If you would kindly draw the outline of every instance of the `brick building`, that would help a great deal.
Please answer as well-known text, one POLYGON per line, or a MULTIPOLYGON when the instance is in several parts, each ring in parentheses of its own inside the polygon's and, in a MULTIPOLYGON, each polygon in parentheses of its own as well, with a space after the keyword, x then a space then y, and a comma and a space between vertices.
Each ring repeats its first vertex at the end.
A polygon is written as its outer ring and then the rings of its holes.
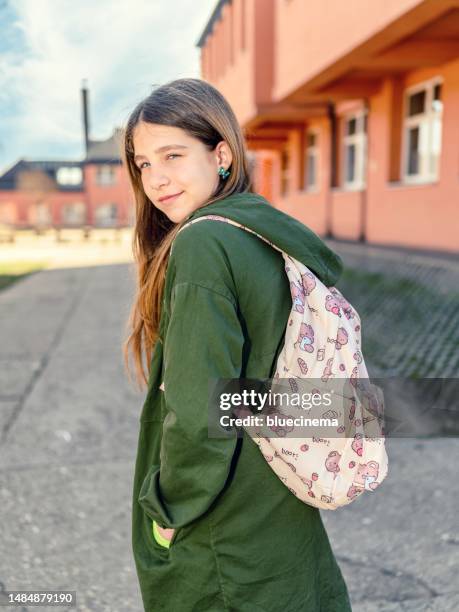
POLYGON ((87 90, 83 87, 82 94, 86 155, 83 161, 35 160, 19 160, 0 177, 0 223, 19 228, 77 227, 84 226, 107 227, 122 227, 133 224, 130 190, 126 173, 122 167, 120 152, 122 129, 116 129, 111 137, 102 141, 91 140, 89 136, 89 125, 87 103, 87 90))

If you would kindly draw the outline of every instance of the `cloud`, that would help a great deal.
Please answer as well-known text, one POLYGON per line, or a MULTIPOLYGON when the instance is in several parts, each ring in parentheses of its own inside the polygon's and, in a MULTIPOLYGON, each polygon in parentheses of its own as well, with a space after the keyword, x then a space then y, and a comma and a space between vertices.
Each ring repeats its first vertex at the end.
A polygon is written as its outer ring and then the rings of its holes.
POLYGON ((79 156, 83 155, 81 112, 81 82, 83 78, 89 79, 91 134, 93 138, 107 138, 114 126, 123 124, 134 105, 151 90, 151 85, 184 76, 199 76, 199 53, 195 45, 217 0, 180 0, 173 2, 154 0, 99 0, 95 2, 88 0, 11 0, 8 26, 10 48, 0 50, 0 91, 2 147, 0 151, 0 164, 10 163, 17 157, 42 157, 79 156))

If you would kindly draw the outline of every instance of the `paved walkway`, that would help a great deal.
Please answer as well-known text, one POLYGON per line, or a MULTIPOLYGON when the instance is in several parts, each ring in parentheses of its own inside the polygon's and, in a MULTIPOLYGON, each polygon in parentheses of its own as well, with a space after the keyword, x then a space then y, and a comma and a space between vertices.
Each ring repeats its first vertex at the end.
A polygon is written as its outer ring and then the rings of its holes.
POLYGON ((137 612, 142 608, 130 547, 131 490, 139 417, 143 395, 130 388, 124 377, 120 349, 124 322, 127 317, 134 281, 131 268, 125 264, 109 266, 46 271, 31 276, 0 293, 0 395, 2 439, 0 454, 0 503, 2 509, 0 571, 0 590, 47 588, 77 590, 78 611, 137 612))
MULTIPOLYGON (((19 589, 76 589, 79 611, 138 612, 142 607, 131 553, 130 532, 131 490, 140 411, 145 395, 129 387, 124 375, 120 348, 134 284, 133 267, 124 264, 45 271, 28 277, 0 294, 0 427, 2 432, 0 455, 0 500, 2 511, 0 534, 3 552, 0 556, 0 591, 19 589)), ((457 438, 431 439, 392 439, 388 441, 391 471, 383 486, 373 495, 367 495, 344 509, 322 514, 351 593, 354 612, 445 611, 459 610, 459 591, 457 587, 458 537, 455 503, 459 487, 456 472, 457 438)))

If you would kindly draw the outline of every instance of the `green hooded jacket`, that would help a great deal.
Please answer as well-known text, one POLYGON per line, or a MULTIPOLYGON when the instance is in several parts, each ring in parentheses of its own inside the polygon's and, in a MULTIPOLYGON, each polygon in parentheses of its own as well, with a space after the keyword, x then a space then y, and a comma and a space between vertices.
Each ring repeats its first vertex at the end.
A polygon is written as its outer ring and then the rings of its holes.
MULTIPOLYGON (((273 376, 292 304, 289 284, 281 254, 256 236, 232 225, 207 219, 184 229, 175 239, 168 263, 159 338, 154 347, 147 394, 140 417, 140 428, 133 490, 132 545, 145 611, 155 612, 349 612, 351 608, 346 586, 332 550, 318 510, 298 500, 274 473, 253 440, 244 432, 243 437, 211 438, 208 434, 209 378, 242 378, 265 379, 273 376), (176 529, 170 545, 154 535, 153 525, 176 529)), ((260 195, 242 192, 193 211, 188 220, 211 213, 226 216, 249 227, 309 267, 328 287, 336 283, 342 271, 342 262, 317 235, 300 222, 272 206, 260 195)))

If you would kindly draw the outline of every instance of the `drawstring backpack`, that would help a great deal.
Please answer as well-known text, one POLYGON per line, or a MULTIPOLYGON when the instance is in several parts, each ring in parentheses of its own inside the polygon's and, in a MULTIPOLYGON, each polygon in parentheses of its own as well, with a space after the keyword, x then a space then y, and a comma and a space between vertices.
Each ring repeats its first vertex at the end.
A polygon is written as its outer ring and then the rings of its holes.
MULTIPOLYGON (((334 428, 333 437, 290 437, 293 427, 280 420, 281 426, 258 428, 254 433, 253 426, 243 427, 258 446, 269 466, 296 497, 306 504, 322 509, 334 509, 349 504, 365 491, 374 491, 387 475, 388 465, 383 426, 383 399, 381 389, 369 383, 361 345, 361 321, 357 312, 336 287, 326 287, 312 271, 259 234, 247 227, 226 217, 218 215, 206 215, 188 222, 179 231, 192 224, 207 219, 229 223, 254 234, 283 254, 292 298, 292 307, 286 328, 283 346, 278 356, 273 381, 286 378, 292 390, 311 382, 320 381, 321 390, 334 381, 334 402, 331 408, 325 408, 322 417, 334 419, 342 425, 334 428)), ((276 408, 278 418, 286 413, 276 408)))

